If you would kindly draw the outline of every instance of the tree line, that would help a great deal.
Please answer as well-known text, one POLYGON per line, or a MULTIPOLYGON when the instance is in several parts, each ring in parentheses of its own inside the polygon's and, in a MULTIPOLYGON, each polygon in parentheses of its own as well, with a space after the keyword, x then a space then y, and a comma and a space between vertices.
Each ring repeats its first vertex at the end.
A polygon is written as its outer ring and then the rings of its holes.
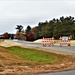
POLYGON ((63 16, 58 19, 53 18, 52 20, 48 21, 47 20, 44 22, 40 22, 37 24, 39 25, 32 28, 31 28, 29 24, 26 29, 25 31, 22 25, 15 25, 18 27, 14 28, 17 30, 15 34, 8 34, 7 32, 3 34, 3 35, 5 39, 10 39, 8 38, 15 39, 13 38, 21 40, 34 41, 36 39, 40 39, 44 37, 49 38, 54 37, 55 39, 59 39, 60 36, 69 36, 73 39, 75 39, 75 22, 74 17, 70 16, 66 17, 63 16))
POLYGON ((74 17, 71 16, 67 17, 61 16, 63 17, 61 17, 58 19, 53 18, 52 20, 48 21, 47 20, 44 22, 40 22, 37 24, 39 25, 33 28, 32 29, 32 30, 34 33, 36 37, 36 39, 38 39, 44 37, 53 37, 57 39, 59 39, 60 36, 71 36, 71 38, 75 39, 75 22, 74 17))

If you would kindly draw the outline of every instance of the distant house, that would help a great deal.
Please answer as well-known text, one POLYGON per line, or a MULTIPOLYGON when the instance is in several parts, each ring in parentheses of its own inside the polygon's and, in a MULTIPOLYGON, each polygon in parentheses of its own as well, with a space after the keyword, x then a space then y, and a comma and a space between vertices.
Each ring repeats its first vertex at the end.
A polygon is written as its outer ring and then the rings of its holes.
POLYGON ((0 35, 0 39, 3 39, 5 37, 2 35, 0 35))

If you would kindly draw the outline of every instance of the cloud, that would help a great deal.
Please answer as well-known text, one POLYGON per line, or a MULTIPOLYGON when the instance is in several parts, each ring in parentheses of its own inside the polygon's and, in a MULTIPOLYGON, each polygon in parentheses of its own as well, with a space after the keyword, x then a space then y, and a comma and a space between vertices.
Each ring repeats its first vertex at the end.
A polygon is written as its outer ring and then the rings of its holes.
POLYGON ((15 28, 17 24, 21 24, 22 25, 26 28, 27 25, 30 25, 32 27, 38 25, 38 23, 43 21, 48 20, 55 18, 58 18, 62 16, 68 16, 72 15, 70 16, 75 16, 75 12, 74 8, 75 6, 75 1, 73 0, 10 0, 12 1, 8 0, 0 0, 0 26, 1 30, 0 28, 0 33, 3 33, 7 31, 13 33, 11 32, 15 33, 15 28))

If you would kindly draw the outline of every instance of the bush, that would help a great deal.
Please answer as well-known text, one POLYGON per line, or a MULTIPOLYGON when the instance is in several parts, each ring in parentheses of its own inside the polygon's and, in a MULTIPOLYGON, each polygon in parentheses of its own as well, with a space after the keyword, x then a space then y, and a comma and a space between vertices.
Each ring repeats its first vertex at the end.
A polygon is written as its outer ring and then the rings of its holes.
POLYGON ((27 37, 28 39, 26 40, 30 41, 34 41, 35 40, 35 36, 33 32, 30 32, 27 37))

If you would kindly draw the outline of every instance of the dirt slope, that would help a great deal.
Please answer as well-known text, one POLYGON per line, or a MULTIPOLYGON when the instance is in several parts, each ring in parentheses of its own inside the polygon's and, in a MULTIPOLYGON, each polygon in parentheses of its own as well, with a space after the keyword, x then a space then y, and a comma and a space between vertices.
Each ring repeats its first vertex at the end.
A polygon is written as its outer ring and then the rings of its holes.
POLYGON ((11 74, 15 75, 22 74, 22 73, 27 74, 39 73, 48 72, 61 71, 66 70, 75 69, 75 58, 71 58, 67 57, 63 59, 61 63, 55 64, 48 64, 44 65, 32 66, 28 66, 28 65, 30 62, 23 60, 20 58, 12 54, 11 54, 3 48, 1 46, 0 49, 0 75, 13 75, 11 74))
MULTIPOLYGON (((25 74, 27 74, 39 73, 48 72, 61 71, 66 70, 75 69, 75 58, 71 56, 70 58, 68 57, 67 57, 63 60, 62 61, 59 65, 59 63, 57 64, 53 64, 49 65, 49 64, 44 65, 32 66, 33 67, 27 65, 31 62, 29 62, 25 60, 23 60, 17 56, 14 55, 9 53, 8 51, 1 47, 0 48, 0 75, 16 75, 24 73, 25 74)), ((0 45, 7 47, 10 46, 16 46, 14 45, 18 46, 19 46, 19 45, 5 41, 3 42, 1 42, 0 45)))

